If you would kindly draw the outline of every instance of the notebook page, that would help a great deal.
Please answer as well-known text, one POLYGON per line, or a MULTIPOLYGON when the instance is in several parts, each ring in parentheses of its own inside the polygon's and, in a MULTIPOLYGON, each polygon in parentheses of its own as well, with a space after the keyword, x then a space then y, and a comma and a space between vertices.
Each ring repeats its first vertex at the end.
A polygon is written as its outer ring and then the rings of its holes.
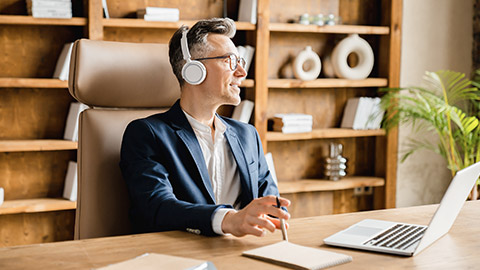
POLYGON ((342 254, 309 247, 300 246, 286 241, 282 241, 274 244, 243 252, 242 255, 289 267, 296 269, 321 269, 352 261, 352 257, 347 255, 342 254))

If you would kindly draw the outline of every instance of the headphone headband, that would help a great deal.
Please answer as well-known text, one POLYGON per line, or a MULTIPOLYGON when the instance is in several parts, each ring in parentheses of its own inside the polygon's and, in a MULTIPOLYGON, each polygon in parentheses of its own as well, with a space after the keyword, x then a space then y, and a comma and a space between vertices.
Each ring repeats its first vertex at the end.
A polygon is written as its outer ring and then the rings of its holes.
POLYGON ((181 48, 183 57, 187 62, 191 61, 191 56, 189 51, 188 44, 187 36, 188 30, 186 29, 184 29, 182 33, 181 44, 181 48))

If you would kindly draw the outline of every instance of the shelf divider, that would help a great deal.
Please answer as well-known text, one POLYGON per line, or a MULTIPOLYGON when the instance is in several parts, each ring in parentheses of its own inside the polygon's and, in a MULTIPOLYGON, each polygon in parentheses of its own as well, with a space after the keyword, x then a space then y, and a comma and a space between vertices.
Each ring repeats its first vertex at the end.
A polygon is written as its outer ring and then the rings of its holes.
POLYGON ((327 128, 325 129, 315 129, 311 132, 305 133, 301 133, 285 134, 281 132, 277 132, 271 131, 267 132, 267 141, 271 142, 276 141, 306 140, 318 139, 339 138, 365 137, 385 136, 387 132, 383 129, 365 130, 356 130, 344 128, 327 128))
POLYGON ((48 78, 0 78, 0 88, 68 88, 68 81, 62 81, 58 79, 48 78))
POLYGON ((358 187, 363 187, 367 186, 372 187, 380 187, 385 185, 385 179, 379 177, 357 176, 353 176, 349 177, 346 177, 336 181, 327 180, 319 179, 304 179, 296 181, 279 181, 278 186, 280 194, 287 194, 303 192, 307 192, 330 191, 352 189, 358 187))
POLYGON ((272 79, 268 80, 267 85, 270 88, 340 88, 363 87, 384 87, 388 86, 388 80, 385 78, 369 78, 361 80, 355 80, 332 78, 321 78, 316 80, 308 81, 304 81, 296 79, 272 79))
MULTIPOLYGON (((119 28, 153 28, 166 29, 170 29, 177 30, 180 26, 185 25, 190 27, 198 21, 194 20, 183 20, 175 22, 146 21, 142 19, 132 18, 112 18, 108 19, 103 19, 102 21, 104 27, 119 28)), ((253 24, 245 22, 235 22, 236 24, 237 30, 255 30, 256 26, 253 24)))
POLYGON ((70 26, 87 26, 87 19, 82 17, 76 17, 69 19, 45 18, 35 18, 31 16, 23 15, 0 15, 0 25, 47 25, 70 26))
POLYGON ((17 152, 40 151, 47 151, 70 150, 76 150, 78 147, 78 143, 76 142, 65 140, 0 140, 0 152, 17 152))
POLYGON ((32 213, 68 210, 72 210, 76 209, 76 203, 62 198, 39 198, 37 199, 9 200, 4 201, 4 203, 0 207, 0 215, 7 214, 32 213))
POLYGON ((359 34, 382 35, 389 35, 390 31, 389 27, 385 26, 375 26, 353 25, 327 25, 323 26, 311 25, 305 25, 293 23, 270 23, 269 28, 270 32, 301 32, 318 33, 341 34, 352 34, 354 33, 359 34))

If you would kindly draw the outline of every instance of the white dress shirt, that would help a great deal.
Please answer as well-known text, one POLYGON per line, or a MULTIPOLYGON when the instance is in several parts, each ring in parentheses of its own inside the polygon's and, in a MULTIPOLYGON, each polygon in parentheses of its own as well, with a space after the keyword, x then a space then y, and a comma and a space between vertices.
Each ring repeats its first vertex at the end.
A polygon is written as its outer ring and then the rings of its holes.
MULTIPOLYGON (((240 203, 236 202, 241 190, 240 178, 236 162, 224 134, 226 127, 224 123, 216 116, 214 118, 214 125, 215 129, 214 138, 212 138, 212 133, 210 127, 200 122, 184 111, 185 114, 195 134, 200 145, 210 178, 215 198, 216 204, 226 204, 231 205, 238 210, 239 204, 240 203)), ((232 211, 230 208, 220 208, 214 214, 212 221, 212 227, 215 233, 220 234, 224 234, 220 227, 227 212, 232 211)))

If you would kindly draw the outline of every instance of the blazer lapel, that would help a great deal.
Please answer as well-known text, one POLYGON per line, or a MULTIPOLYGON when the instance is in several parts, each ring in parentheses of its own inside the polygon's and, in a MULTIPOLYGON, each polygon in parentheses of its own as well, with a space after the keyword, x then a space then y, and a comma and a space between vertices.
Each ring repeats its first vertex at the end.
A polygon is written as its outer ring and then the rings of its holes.
POLYGON ((224 133, 229 144, 234 157, 236 161, 242 183, 242 192, 243 196, 247 196, 241 201, 245 202, 249 202, 254 199, 257 195, 258 191, 255 191, 250 178, 248 169, 248 165, 246 160, 244 151, 242 147, 236 134, 231 131, 231 127, 224 121, 222 122, 227 125, 227 129, 225 133, 224 133))
POLYGON ((170 119, 172 125, 176 130, 177 134, 183 142, 189 151, 195 163, 204 185, 212 201, 216 204, 216 202, 213 190, 208 172, 201 148, 199 144, 195 134, 179 105, 179 101, 177 101, 172 107, 169 112, 171 112, 170 119))

